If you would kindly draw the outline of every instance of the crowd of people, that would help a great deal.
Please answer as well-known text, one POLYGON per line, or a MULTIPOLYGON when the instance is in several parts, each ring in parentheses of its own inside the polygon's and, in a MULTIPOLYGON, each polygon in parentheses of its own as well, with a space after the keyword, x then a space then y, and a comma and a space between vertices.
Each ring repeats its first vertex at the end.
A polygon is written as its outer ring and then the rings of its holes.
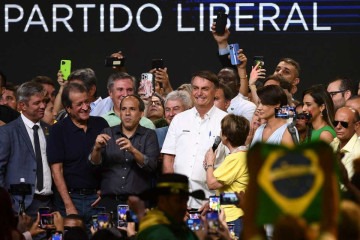
MULTIPOLYGON (((247 75, 246 69, 248 61, 243 48, 238 51, 239 65, 232 65, 229 58, 229 29, 222 35, 217 34, 213 25, 213 36, 218 46, 218 57, 223 68, 217 73, 204 69, 193 74, 191 79, 177 89, 173 89, 166 67, 148 70, 154 77, 154 93, 148 98, 139 86, 138 81, 122 66, 115 66, 107 82, 108 97, 102 98, 97 95, 97 80, 94 70, 88 68, 74 70, 66 80, 60 70, 57 74, 57 84, 47 76, 36 76, 30 81, 15 86, 7 80, 4 73, 0 73, 0 239, 48 239, 63 234, 65 239, 174 239, 241 239, 245 227, 243 218, 247 213, 244 203, 249 180, 247 151, 259 142, 281 145, 294 146, 322 140, 330 145, 338 158, 341 171, 339 185, 346 200, 341 203, 341 215, 346 224, 340 221, 338 230, 328 239, 360 239, 360 184, 358 180, 360 175, 360 83, 345 77, 337 77, 325 84, 314 85, 303 92, 301 100, 292 98, 300 83, 300 64, 290 57, 280 59, 274 72, 267 76, 266 71, 258 62, 247 75), (221 205, 219 210, 213 210, 207 199, 225 193, 235 193, 238 202, 221 205), (127 206, 129 215, 134 211, 137 221, 119 225, 119 206, 127 206), (42 208, 48 208, 53 219, 52 227, 39 228, 42 208), (199 212, 200 226, 192 229, 188 222, 192 211, 199 212), (216 222, 207 214, 213 211, 218 211, 216 222)), ((288 234, 298 231, 291 239, 317 239, 322 233, 305 234, 310 227, 300 223, 303 219, 288 217, 279 228, 274 224, 264 226, 264 235, 259 239, 290 239, 288 234), (293 222, 299 228, 286 227, 286 221, 293 222)), ((124 53, 118 52, 111 56, 122 60, 124 53)))

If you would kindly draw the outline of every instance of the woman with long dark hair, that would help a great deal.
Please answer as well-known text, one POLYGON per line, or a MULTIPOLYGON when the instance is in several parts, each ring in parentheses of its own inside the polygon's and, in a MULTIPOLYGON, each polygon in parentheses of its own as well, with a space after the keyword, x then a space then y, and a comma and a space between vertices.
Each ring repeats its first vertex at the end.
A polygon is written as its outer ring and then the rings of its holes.
POLYGON ((336 133, 332 124, 335 114, 333 102, 330 95, 326 90, 324 86, 319 84, 311 87, 303 92, 303 112, 311 115, 309 122, 309 133, 306 141, 314 141, 321 140, 329 143, 336 137, 336 133))

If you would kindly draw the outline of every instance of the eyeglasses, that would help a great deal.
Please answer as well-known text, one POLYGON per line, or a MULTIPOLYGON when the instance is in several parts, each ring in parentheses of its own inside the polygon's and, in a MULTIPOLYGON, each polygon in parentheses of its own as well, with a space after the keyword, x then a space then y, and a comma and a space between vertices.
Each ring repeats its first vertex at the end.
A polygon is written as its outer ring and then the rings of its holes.
POLYGON ((327 92, 329 93, 331 97, 335 96, 336 94, 345 92, 347 90, 338 90, 340 91, 327 92))
POLYGON ((348 122, 342 121, 333 121, 333 126, 336 127, 337 127, 339 123, 340 123, 342 127, 347 128, 348 128, 349 124, 348 122))
POLYGON ((161 102, 159 101, 149 101, 149 105, 154 105, 160 107, 162 106, 161 102))

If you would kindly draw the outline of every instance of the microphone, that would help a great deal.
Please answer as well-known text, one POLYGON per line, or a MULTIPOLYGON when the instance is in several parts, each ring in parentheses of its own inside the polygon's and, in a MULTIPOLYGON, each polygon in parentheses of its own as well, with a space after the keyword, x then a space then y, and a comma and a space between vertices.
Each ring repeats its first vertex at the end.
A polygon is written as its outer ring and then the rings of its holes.
POLYGON ((220 145, 221 140, 220 136, 217 136, 214 141, 212 148, 213 151, 215 152, 215 151, 218 147, 219 143, 220 145))

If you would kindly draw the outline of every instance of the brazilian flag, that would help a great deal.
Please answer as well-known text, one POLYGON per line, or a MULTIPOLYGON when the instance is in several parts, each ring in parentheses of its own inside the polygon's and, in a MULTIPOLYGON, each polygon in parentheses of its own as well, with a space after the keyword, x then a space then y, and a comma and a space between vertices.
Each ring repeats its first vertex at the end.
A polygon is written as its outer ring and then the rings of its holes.
POLYGON ((256 215, 255 220, 257 225, 259 225, 275 223, 279 216, 285 214, 300 217, 307 220, 308 222, 319 221, 324 217, 324 211, 331 211, 331 207, 338 203, 339 190, 338 181, 336 175, 336 158, 330 146, 323 142, 314 142, 289 148, 285 146, 262 143, 258 143, 251 148, 248 153, 248 163, 250 178, 248 189, 250 199, 247 198, 246 202, 254 200, 253 205, 256 209, 256 215))

